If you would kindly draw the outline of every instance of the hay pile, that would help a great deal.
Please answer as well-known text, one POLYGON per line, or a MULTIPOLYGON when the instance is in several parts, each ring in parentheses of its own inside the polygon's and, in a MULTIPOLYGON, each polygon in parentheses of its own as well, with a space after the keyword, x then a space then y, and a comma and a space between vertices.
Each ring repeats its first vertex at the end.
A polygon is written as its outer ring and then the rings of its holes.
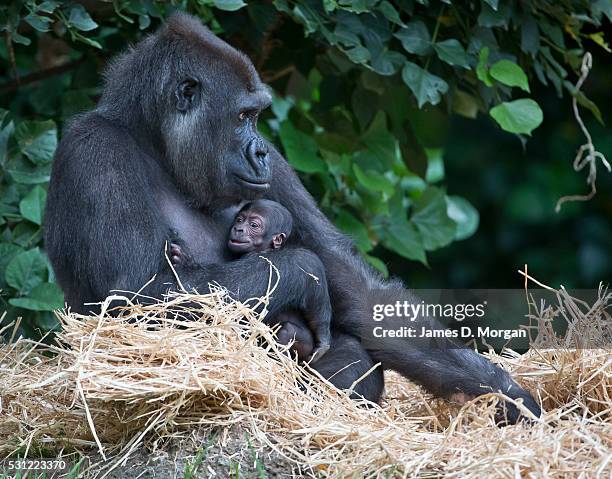
POLYGON ((63 329, 56 346, 42 346, 23 339, 0 346, 0 457, 21 450, 98 449, 108 460, 98 473, 109 472, 126 458, 146 439, 149 446, 196 424, 224 425, 239 424, 249 429, 255 440, 300 465, 306 476, 331 477, 359 476, 370 477, 609 477, 612 466, 612 353, 609 349, 612 320, 607 312, 612 296, 602 289, 599 301, 589 308, 573 299, 563 290, 558 292, 559 305, 532 305, 539 332, 536 347, 522 357, 509 351, 503 357, 491 352, 491 359, 512 371, 515 378, 542 403, 546 413, 539 423, 499 428, 493 424, 495 394, 479 398, 461 408, 433 399, 398 375, 388 374, 386 393, 382 407, 364 408, 288 359, 273 342, 270 330, 262 324, 255 304, 233 302, 222 289, 214 288, 207 295, 177 294, 158 304, 125 308, 118 319, 107 315, 110 297, 99 316, 84 316, 67 312, 58 313, 63 329), (566 320, 570 326, 567 337, 556 338, 549 325, 553 321, 566 320), (583 339, 603 338, 599 349, 577 349, 583 339), (260 347, 262 337, 271 341, 267 348, 260 347))

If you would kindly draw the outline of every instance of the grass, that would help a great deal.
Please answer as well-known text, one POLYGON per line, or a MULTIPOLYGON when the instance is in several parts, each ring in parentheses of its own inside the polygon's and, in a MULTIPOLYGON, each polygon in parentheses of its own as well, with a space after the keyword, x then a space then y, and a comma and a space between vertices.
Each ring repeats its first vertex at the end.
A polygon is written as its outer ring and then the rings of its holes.
POLYGON ((198 450, 194 459, 190 464, 189 461, 185 467, 183 475, 183 479, 193 479, 199 467, 205 458, 210 447, 216 439, 218 435, 214 434, 211 438, 209 438, 205 446, 199 449, 198 450))
POLYGON ((245 431, 245 437, 247 444, 252 456, 257 473, 259 479, 266 479, 266 476, 264 466, 260 459, 257 456, 257 454, 251 443, 249 435, 245 431))

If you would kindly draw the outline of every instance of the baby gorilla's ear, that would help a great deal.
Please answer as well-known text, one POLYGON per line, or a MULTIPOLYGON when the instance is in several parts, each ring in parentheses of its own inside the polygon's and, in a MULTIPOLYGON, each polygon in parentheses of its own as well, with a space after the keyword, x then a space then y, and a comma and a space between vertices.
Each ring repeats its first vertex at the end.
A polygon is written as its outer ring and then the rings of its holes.
POLYGON ((278 249, 284 244, 286 237, 287 236, 283 233, 279 233, 279 234, 273 236, 272 239, 271 245, 273 249, 278 249))

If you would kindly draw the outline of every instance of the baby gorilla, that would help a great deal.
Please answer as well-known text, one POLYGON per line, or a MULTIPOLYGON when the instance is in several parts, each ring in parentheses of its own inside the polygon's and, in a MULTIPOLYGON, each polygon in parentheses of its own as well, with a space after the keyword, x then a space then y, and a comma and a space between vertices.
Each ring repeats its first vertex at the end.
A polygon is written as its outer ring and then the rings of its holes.
MULTIPOLYGON (((279 249, 285 244, 291 233, 293 220, 288 210, 278 203, 270 200, 257 200, 245 205, 237 215, 230 231, 228 243, 228 249, 233 253, 240 256, 250 253, 263 253, 279 249)), ((303 322, 296 311, 286 311, 278 314, 266 323, 271 325, 282 324, 277 333, 277 339, 280 344, 286 345, 294 339, 292 350, 296 352, 300 361, 306 360, 313 353, 314 345, 313 334, 303 322)))
MULTIPOLYGON (((269 253, 279 249, 285 245, 291 233, 293 221, 291 215, 287 209, 278 203, 270 200, 256 200, 245 205, 236 216, 229 233, 228 248, 234 255, 239 256, 255 253, 269 253)), ((296 310, 287 310, 267 317, 264 321, 269 325, 282 325, 277 333, 277 341, 283 345, 287 345, 293 340, 292 350, 296 353, 299 361, 304 361, 313 357, 316 362, 329 348, 331 314, 327 314, 322 317, 309 318, 309 328, 304 322, 300 313, 296 310)), ((184 255, 179 245, 173 242, 170 246, 171 261, 175 264, 184 262, 184 255)), ((327 289, 327 282, 322 274, 317 280, 321 283, 315 287, 327 289)), ((320 311, 331 311, 331 305, 325 305, 320 311)), ((329 301, 327 294, 324 300, 329 301)))

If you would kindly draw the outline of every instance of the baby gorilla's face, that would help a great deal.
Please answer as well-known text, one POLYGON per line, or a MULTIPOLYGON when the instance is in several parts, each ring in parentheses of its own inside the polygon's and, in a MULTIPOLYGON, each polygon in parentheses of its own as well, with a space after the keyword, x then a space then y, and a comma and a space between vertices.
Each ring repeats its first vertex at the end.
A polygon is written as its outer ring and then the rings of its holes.
POLYGON ((240 212, 236 217, 230 231, 228 246, 229 250, 236 254, 244 254, 250 252, 261 252, 267 250, 270 246, 270 242, 266 237, 267 224, 265 216, 254 210, 246 210, 240 212))

